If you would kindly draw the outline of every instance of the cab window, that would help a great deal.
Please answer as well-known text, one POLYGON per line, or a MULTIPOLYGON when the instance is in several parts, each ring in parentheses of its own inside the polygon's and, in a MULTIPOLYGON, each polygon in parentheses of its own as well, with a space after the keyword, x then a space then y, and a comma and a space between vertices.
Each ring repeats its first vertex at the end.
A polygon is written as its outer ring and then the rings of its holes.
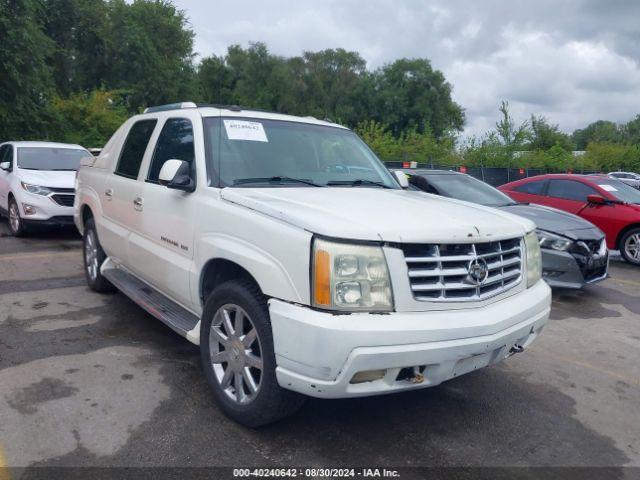
POLYGON ((581 202, 587 202, 587 196, 593 194, 598 194, 598 192, 593 188, 581 182, 570 180, 562 180, 550 180, 547 195, 551 197, 581 202))
POLYGON ((130 130, 124 143, 116 169, 114 173, 132 179, 136 179, 150 138, 157 123, 157 119, 151 119, 147 120, 142 120, 134 123, 130 130))
POLYGON ((182 118, 167 119, 158 138, 153 156, 147 177, 147 181, 157 184, 160 171, 162 167, 167 160, 174 159, 185 161, 192 165, 195 157, 194 149, 193 128, 190 120, 182 118))

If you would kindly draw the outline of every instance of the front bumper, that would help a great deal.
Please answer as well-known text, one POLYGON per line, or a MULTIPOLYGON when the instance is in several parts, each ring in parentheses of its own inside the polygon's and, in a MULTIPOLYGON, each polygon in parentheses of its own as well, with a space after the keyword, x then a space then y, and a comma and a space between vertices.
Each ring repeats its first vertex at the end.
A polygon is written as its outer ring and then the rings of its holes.
POLYGON ((560 288, 579 289, 589 284, 600 282, 608 277, 608 252, 605 256, 603 264, 594 265, 589 263, 593 257, 579 256, 579 258, 566 251, 558 251, 546 249, 542 249, 543 279, 553 288, 560 288))
POLYGON ((46 196, 34 194, 22 191, 16 194, 16 198, 20 211, 21 217, 25 224, 38 225, 67 225, 73 223, 73 218, 74 210, 73 206, 65 206, 58 203, 50 196, 46 196), (26 209, 28 205, 36 211, 29 214, 26 209))
POLYGON ((399 312, 387 314, 354 313, 349 315, 338 315, 319 311, 273 299, 269 303, 277 365, 276 374, 280 386, 314 397, 333 398, 365 396, 433 386, 452 378, 500 361, 509 356, 513 347, 527 347, 538 335, 548 319, 551 299, 549 287, 542 280, 531 288, 486 306, 476 308, 422 312, 399 312), (362 383, 350 383, 355 373, 372 370, 385 370, 384 378, 362 383), (407 370, 421 372, 420 382, 413 376, 406 378, 407 370))

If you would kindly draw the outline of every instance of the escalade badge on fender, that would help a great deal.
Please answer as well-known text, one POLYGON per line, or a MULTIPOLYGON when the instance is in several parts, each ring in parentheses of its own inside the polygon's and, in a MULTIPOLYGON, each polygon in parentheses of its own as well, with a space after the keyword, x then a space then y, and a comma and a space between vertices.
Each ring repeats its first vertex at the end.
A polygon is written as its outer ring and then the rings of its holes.
POLYGON ((469 263, 468 270, 468 274, 465 280, 468 283, 475 285, 480 285, 485 282, 489 274, 489 269, 487 264, 485 260, 481 258, 475 258, 469 263))

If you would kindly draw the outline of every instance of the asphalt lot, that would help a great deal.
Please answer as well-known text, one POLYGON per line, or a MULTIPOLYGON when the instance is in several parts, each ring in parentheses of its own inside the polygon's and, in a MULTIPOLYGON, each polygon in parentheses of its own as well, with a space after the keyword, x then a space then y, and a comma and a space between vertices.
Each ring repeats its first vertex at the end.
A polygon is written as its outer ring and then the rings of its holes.
POLYGON ((552 319, 538 341, 529 350, 501 364, 461 377, 435 388, 404 394, 362 399, 331 401, 310 400, 296 416, 256 432, 239 426, 226 419, 214 405, 201 372, 197 348, 151 317, 121 294, 99 295, 87 290, 82 273, 80 239, 73 231, 41 233, 26 239, 8 238, 6 220, 0 221, 0 460, 11 466, 39 465, 44 466, 342 466, 605 466, 640 465, 640 270, 616 260, 612 264, 610 280, 579 293, 554 293, 552 319))

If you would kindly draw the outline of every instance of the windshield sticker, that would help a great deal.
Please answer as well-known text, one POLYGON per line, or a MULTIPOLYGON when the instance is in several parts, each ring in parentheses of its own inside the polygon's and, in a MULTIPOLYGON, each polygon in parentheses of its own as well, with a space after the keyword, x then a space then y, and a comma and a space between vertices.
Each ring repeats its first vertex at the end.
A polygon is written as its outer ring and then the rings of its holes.
POLYGON ((606 191, 613 192, 618 191, 614 186, 606 184, 599 184, 598 186, 604 190, 606 191))
POLYGON ((224 124, 228 139, 231 140, 242 140, 249 141, 268 142, 267 136, 262 123, 240 120, 229 120, 225 119, 224 124))

